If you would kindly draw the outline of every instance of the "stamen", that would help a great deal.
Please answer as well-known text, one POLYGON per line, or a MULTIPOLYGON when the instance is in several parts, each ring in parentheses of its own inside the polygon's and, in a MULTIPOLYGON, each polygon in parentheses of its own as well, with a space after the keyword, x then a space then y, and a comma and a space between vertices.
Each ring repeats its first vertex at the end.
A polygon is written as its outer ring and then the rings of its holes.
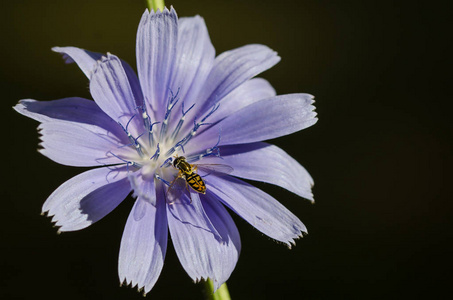
POLYGON ((135 108, 140 109, 141 109, 142 113, 141 115, 144 123, 144 128, 147 129, 148 129, 151 123, 150 117, 149 116, 146 110, 146 105, 144 104, 135 108))
POLYGON ((221 158, 220 153, 220 149, 218 146, 220 142, 220 134, 219 132, 219 137, 217 143, 212 147, 207 149, 203 152, 189 156, 185 159, 188 163, 192 163, 196 161, 200 160, 205 157, 210 156, 215 156, 221 158))
POLYGON ((210 112, 203 118, 201 122, 203 122, 215 112, 220 106, 220 104, 215 104, 217 105, 214 105, 210 112))
POLYGON ((219 104, 215 104, 217 105, 214 105, 210 112, 199 122, 197 123, 194 118, 194 126, 193 128, 185 138, 180 141, 181 142, 181 146, 185 146, 192 137, 196 134, 198 129, 203 125, 209 125, 212 123, 204 123, 205 120, 209 117, 218 109, 220 105, 219 104))
POLYGON ((154 154, 150 159, 150 160, 154 160, 155 161, 159 158, 160 152, 159 142, 157 145, 157 148, 154 154))
POLYGON ((172 110, 175 106, 179 100, 178 96, 179 94, 180 89, 178 87, 178 90, 176 94, 174 95, 172 91, 170 89, 171 97, 170 96, 169 99, 168 104, 163 123, 162 124, 160 134, 160 140, 162 141, 166 134, 168 121, 169 121, 170 115, 172 110))
POLYGON ((137 163, 132 161, 128 161, 122 158, 115 154, 111 151, 106 152, 109 153, 112 155, 125 163, 126 163, 126 167, 128 172, 129 170, 129 166, 131 166, 139 168, 141 167, 141 165, 137 163))
POLYGON ((155 122, 151 124, 150 125, 150 126, 148 130, 148 134, 150 146, 153 147, 154 145, 154 137, 153 126, 160 123, 161 122, 155 122))
POLYGON ((174 139, 175 139, 177 135, 178 135, 181 128, 184 122, 186 114, 194 107, 195 103, 193 104, 192 105, 188 110, 184 112, 184 100, 181 104, 182 110, 182 116, 179 121, 176 127, 171 136, 172 141, 174 139))
POLYGON ((147 112, 145 103, 143 103, 143 105, 136 107, 139 109, 141 109, 142 113, 142 117, 144 125, 144 127, 148 132, 148 141, 150 146, 153 147, 154 145, 154 139, 153 130, 153 126, 161 122, 156 122, 152 123, 149 115, 147 112))
POLYGON ((166 152, 165 156, 169 156, 173 154, 173 153, 181 148, 181 150, 182 150, 184 154, 185 152, 185 151, 182 144, 185 141, 184 140, 180 141, 172 147, 166 152))
POLYGON ((132 135, 128 130, 128 127, 130 123, 135 116, 135 113, 129 120, 126 125, 126 127, 124 127, 119 121, 118 123, 127 135, 131 144, 125 145, 128 146, 134 145, 136 150, 138 154, 142 157, 144 156, 140 143, 138 142, 138 138, 139 138, 143 135, 142 133, 139 137, 135 138, 132 135))
POLYGON ((165 168, 170 166, 172 161, 174 160, 172 159, 174 158, 171 157, 167 158, 164 162, 159 168, 165 168))
POLYGON ((162 181, 162 182, 168 186, 170 186, 171 183, 168 181, 167 181, 161 177, 156 173, 155 175, 155 179, 156 177, 157 179, 162 181))

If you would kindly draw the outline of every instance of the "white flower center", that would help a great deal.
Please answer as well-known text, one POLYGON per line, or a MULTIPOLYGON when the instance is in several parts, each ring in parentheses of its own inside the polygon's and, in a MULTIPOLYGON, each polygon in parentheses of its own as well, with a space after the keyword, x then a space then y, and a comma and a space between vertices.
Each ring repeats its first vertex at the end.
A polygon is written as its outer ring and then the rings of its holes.
MULTIPOLYGON (((171 180, 177 171, 172 165, 173 158, 182 155, 187 156, 187 161, 191 163, 196 161, 206 156, 214 155, 218 156, 218 145, 220 138, 216 145, 208 149, 202 151, 187 155, 184 148, 202 125, 207 125, 206 120, 209 117, 217 110, 218 105, 215 106, 198 122, 193 121, 193 125, 192 129, 183 126, 186 121, 186 114, 191 111, 194 105, 185 110, 182 102, 180 106, 181 112, 179 119, 176 119, 176 114, 171 114, 179 100, 177 92, 174 96, 172 92, 163 120, 153 123, 144 105, 140 108, 142 113, 132 116, 125 126, 119 123, 128 137, 129 141, 128 146, 135 148, 136 154, 131 157, 117 157, 124 162, 136 170, 141 170, 141 175, 147 179, 158 178, 160 179, 165 178, 171 180), (143 124, 143 131, 137 137, 130 133, 128 128, 133 119, 140 116, 143 124)), ((135 119, 135 125, 139 124, 135 119)))

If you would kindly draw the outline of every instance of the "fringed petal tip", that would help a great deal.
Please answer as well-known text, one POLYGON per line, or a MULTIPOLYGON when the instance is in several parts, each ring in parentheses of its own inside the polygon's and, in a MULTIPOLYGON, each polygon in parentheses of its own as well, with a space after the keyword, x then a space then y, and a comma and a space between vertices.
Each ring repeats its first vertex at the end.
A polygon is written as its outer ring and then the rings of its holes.
POLYGON ((221 281, 221 282, 214 278, 201 276, 202 277, 198 277, 194 279, 193 278, 193 283, 195 284, 208 282, 206 281, 210 280, 212 281, 214 286, 213 293, 215 293, 218 289, 223 284, 227 281, 221 281))
POLYGON ((285 243, 289 250, 296 246, 296 240, 300 239, 308 235, 308 233, 306 229, 304 230, 306 231, 300 231, 300 233, 292 239, 289 241, 285 243))
MULTIPOLYGON (((315 202, 314 198, 314 194, 310 191, 311 192, 307 193, 303 196, 302 197, 302 198, 307 200, 310 201, 311 204, 314 204, 315 202)), ((312 188, 314 185, 314 183, 310 183, 311 185, 312 188)))
POLYGON ((120 279, 120 287, 128 287, 134 289, 136 288, 138 293, 141 293, 143 297, 146 297, 147 293, 151 290, 151 287, 147 288, 144 286, 139 286, 139 284, 138 283, 134 283, 132 279, 128 282, 126 278, 122 278, 124 279, 120 279))
POLYGON ((52 227, 57 229, 56 233, 58 234, 56 235, 60 235, 62 231, 61 228, 61 226, 57 224, 58 222, 59 221, 55 219, 55 215, 51 215, 49 214, 49 210, 44 211, 44 210, 39 214, 42 216, 48 218, 52 219, 51 220, 52 227))
MULTIPOLYGON (((40 215, 51 219, 50 221, 52 225, 52 229, 53 228, 57 229, 56 234, 59 235, 63 232, 66 232, 75 231, 83 228, 73 228, 66 226, 59 220, 58 220, 56 215, 49 212, 49 210, 45 211, 42 211, 40 215)), ((86 217, 84 221, 88 221, 86 217)))
POLYGON ((80 215, 79 217, 71 221, 75 224, 67 223, 67 220, 63 221, 59 219, 58 220, 57 213, 55 212, 50 212, 50 209, 44 211, 44 207, 42 213, 41 211, 41 216, 52 219, 50 221, 52 225, 52 227, 57 229, 57 235, 59 235, 63 232, 65 232, 76 231, 84 228, 88 226, 92 223, 88 219, 88 215, 84 214, 80 215))
POLYGON ((88 78, 91 80, 94 74, 95 74, 98 72, 102 72, 102 65, 117 60, 119 61, 119 58, 115 55, 109 52, 108 51, 105 55, 101 55, 98 59, 96 59, 92 68, 90 71, 88 78))
POLYGON ((310 107, 312 114, 312 116, 316 123, 318 119, 316 116, 317 116, 316 108, 313 104, 316 102, 315 97, 315 96, 310 94, 306 94, 306 98, 309 102, 310 104, 309 108, 310 107))
POLYGON ((96 63, 93 69, 92 73, 95 74, 99 70, 101 65, 110 61, 114 60, 118 60, 118 57, 114 55, 109 52, 107 52, 106 55, 103 55, 99 58, 101 59, 96 60, 96 63))
POLYGON ((152 286, 148 285, 142 283, 140 284, 132 279, 129 279, 129 282, 128 279, 125 277, 121 278, 120 279, 120 287, 128 287, 132 289, 137 289, 137 292, 142 294, 145 298, 148 292, 150 292, 154 285, 154 283, 152 286))
POLYGON ((160 9, 157 9, 155 12, 152 8, 151 11, 147 8, 146 7, 144 15, 151 15, 168 14, 173 14, 177 16, 176 12, 172 5, 170 6, 170 10, 166 7, 165 6, 162 12, 160 9))
POLYGON ((296 241, 303 238, 309 234, 304 226, 304 229, 300 230, 299 233, 295 234, 292 238, 291 236, 287 241, 278 240, 274 238, 267 236, 269 240, 273 241, 278 244, 283 245, 284 245, 290 250, 294 247, 296 246, 296 241))
MULTIPOLYGON (((315 97, 314 95, 306 93, 303 93, 298 95, 302 95, 309 103, 309 104, 314 104, 316 102, 315 97)), ((312 105, 312 110, 315 110, 315 107, 312 105)))

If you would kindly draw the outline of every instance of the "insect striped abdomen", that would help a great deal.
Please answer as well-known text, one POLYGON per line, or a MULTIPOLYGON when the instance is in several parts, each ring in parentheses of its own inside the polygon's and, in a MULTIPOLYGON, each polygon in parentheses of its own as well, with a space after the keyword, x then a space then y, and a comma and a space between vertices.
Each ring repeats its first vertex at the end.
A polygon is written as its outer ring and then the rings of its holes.
POLYGON ((186 175, 186 180, 189 185, 196 191, 204 194, 206 191, 206 187, 204 182, 200 175, 194 172, 190 173, 192 174, 186 175))

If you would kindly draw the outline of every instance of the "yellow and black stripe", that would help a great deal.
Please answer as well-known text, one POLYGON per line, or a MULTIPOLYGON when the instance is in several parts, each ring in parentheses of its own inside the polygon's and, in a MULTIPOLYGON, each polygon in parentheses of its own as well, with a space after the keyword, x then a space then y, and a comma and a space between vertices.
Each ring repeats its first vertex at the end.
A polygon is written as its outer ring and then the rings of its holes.
POLYGON ((186 174, 186 180, 189 185, 197 192, 205 194, 206 192, 206 187, 204 182, 200 175, 194 172, 190 173, 192 174, 186 174))

